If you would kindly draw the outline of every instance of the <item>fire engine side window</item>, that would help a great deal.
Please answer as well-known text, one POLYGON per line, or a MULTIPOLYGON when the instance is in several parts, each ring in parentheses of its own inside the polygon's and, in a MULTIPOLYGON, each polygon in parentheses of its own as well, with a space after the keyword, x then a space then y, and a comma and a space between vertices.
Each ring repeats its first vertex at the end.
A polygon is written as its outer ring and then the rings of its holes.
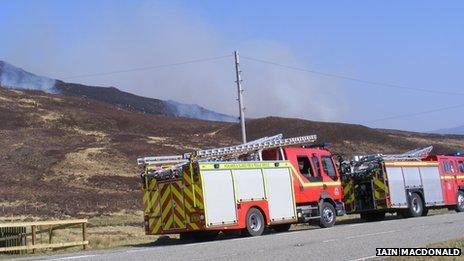
POLYGON ((446 172, 444 173, 448 172, 447 168, 448 170, 447 165, 447 161, 443 161, 442 168, 443 168, 443 172, 446 172))
POLYGON ((313 173, 310 162, 307 156, 297 156, 298 165, 300 173, 305 176, 309 181, 312 175, 313 177, 313 173))
POLYGON ((315 169, 315 172, 313 176, 310 180, 311 181, 322 181, 322 177, 320 173, 321 173, 319 163, 318 157, 314 155, 314 156, 311 157, 312 163, 315 169))
POLYGON ((464 161, 459 161, 458 163, 460 172, 463 173, 464 173, 464 161))
POLYGON ((451 173, 452 171, 452 169, 451 162, 447 160, 446 160, 444 161, 443 162, 443 171, 446 173, 451 173))
POLYGON ((324 170, 328 175, 328 176, 334 180, 335 178, 336 180, 336 173, 335 168, 332 161, 331 157, 325 156, 323 156, 322 159, 322 163, 324 170))

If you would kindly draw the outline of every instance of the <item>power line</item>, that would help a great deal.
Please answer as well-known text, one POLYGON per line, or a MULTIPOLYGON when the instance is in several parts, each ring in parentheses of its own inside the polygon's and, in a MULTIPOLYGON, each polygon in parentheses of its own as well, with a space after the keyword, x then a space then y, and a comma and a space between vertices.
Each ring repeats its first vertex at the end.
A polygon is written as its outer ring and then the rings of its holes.
POLYGON ((409 117, 422 115, 431 113, 449 110, 464 107, 464 104, 460 104, 458 105, 450 106, 433 109, 424 111, 407 114, 398 115, 381 118, 376 119, 366 122, 362 123, 364 124, 366 124, 373 123, 383 121, 409 117))
POLYGON ((381 86, 385 87, 415 91, 435 94, 458 95, 464 95, 464 93, 435 90, 425 89, 405 86, 393 84, 374 81, 366 80, 354 77, 323 72, 304 68, 298 67, 282 64, 272 61, 254 58, 245 56, 241 56, 241 58, 261 63, 268 64, 276 66, 283 68, 320 75, 327 77, 342 79, 352 81, 373 85, 381 86))
POLYGON ((64 80, 69 79, 82 78, 98 76, 110 75, 115 74, 131 72, 158 69, 168 67, 172 67, 189 64, 206 62, 210 61, 217 60, 229 57, 231 57, 234 55, 225 55, 221 56, 213 57, 208 58, 198 59, 180 62, 167 64, 163 64, 143 67, 133 68, 131 69, 119 70, 89 74, 85 74, 65 77, 60 79, 64 80))

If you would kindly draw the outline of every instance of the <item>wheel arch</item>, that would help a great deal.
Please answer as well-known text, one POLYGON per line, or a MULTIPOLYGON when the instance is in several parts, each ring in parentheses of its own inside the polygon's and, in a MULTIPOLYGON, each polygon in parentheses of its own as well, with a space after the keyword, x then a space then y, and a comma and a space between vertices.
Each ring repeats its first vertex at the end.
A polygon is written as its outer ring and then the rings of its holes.
POLYGON ((327 192, 322 192, 320 196, 320 201, 319 205, 323 204, 322 203, 322 202, 326 202, 330 203, 336 210, 336 204, 335 202, 330 196, 327 192))
POLYGON ((247 209, 245 215, 246 216, 249 210, 250 212, 250 209, 255 208, 259 211, 260 211, 263 216, 265 222, 265 226, 268 226, 268 224, 267 224, 269 220, 268 221, 268 216, 262 207, 258 205, 254 204, 255 205, 250 205, 247 209))
POLYGON ((408 205, 410 200, 410 195, 412 195, 414 193, 419 194, 417 195, 421 198, 423 207, 425 210, 426 206, 426 202, 425 200, 423 188, 416 188, 412 189, 408 189, 408 205))

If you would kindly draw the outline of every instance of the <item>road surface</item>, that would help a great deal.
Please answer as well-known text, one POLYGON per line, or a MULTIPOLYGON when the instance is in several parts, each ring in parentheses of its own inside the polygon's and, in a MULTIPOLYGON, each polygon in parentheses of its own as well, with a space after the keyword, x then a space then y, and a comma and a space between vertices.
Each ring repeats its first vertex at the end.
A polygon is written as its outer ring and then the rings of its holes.
POLYGON ((395 219, 378 222, 346 224, 340 224, 328 229, 308 229, 293 231, 285 233, 271 233, 258 237, 224 239, 213 241, 197 243, 183 243, 178 240, 168 240, 163 244, 159 242, 147 247, 138 247, 114 250, 78 252, 72 255, 46 256, 27 259, 70 260, 291 260, 305 259, 322 260, 350 260, 369 259, 375 257, 375 249, 379 247, 419 247, 431 243, 464 237, 464 213, 459 213, 450 212, 449 214, 437 215, 432 216, 406 219, 395 219))

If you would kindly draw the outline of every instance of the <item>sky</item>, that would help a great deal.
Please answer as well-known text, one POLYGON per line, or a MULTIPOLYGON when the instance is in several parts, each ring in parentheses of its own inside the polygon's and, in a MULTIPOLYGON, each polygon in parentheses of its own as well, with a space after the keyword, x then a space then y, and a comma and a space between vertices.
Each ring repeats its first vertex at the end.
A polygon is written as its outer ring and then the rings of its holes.
POLYGON ((418 131, 427 131, 463 125, 464 101, 464 15, 464 1, 210 1, 108 1, 92 0, 70 1, 45 1, 0 0, 0 59, 34 73, 70 82, 104 86, 113 86, 139 95, 200 105, 218 112, 234 115, 238 114, 233 52, 239 50, 247 117, 279 116, 321 121, 356 123, 372 127, 418 131), (155 66, 220 57, 216 59, 174 66, 155 66), (127 71, 105 75, 104 72, 127 71), (263 63, 255 60, 265 60, 273 63, 263 63), (355 82, 345 77, 360 79, 355 82), (133 70, 148 67, 152 69, 133 70))

